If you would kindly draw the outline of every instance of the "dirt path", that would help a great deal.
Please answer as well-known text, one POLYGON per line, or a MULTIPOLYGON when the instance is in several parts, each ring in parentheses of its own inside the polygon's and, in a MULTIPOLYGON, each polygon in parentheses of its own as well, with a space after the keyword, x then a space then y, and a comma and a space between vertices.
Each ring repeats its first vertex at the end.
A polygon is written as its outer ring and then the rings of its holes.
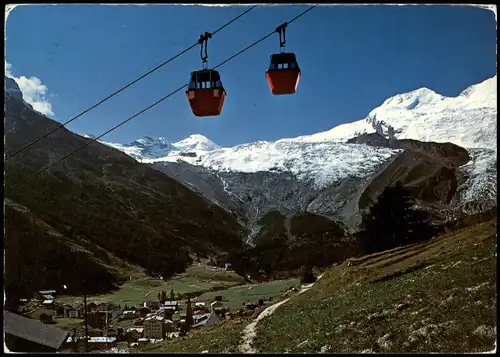
MULTIPOLYGON (((252 346, 254 338, 256 337, 256 327, 259 321, 266 317, 271 315, 281 305, 287 302, 292 296, 270 306, 261 312, 256 319, 246 326, 242 334, 242 342, 239 347, 240 352, 245 353, 258 353, 252 346)), ((311 288, 315 283, 303 285, 297 296, 303 293, 311 288)), ((324 274, 322 274, 317 278, 316 282, 321 279, 324 274)))

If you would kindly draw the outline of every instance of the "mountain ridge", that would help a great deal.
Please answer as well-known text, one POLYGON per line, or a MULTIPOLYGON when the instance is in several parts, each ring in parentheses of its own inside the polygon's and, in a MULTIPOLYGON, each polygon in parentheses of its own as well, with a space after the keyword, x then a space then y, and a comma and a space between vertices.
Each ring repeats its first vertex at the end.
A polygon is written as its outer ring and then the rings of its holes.
MULTIPOLYGON (((171 145, 175 146, 154 155, 141 155, 134 146, 137 141, 127 145, 103 142, 101 143, 114 147, 127 153, 140 161, 150 163, 161 161, 174 162, 178 160, 183 160, 192 164, 197 162, 191 158, 202 156, 209 153, 216 155, 220 155, 219 149, 229 153, 230 148, 238 151, 246 147, 257 147, 268 144, 277 146, 283 143, 316 143, 320 142, 345 143, 349 140, 363 134, 378 133, 386 138, 399 139, 410 139, 435 142, 449 142, 465 148, 475 148, 496 150, 496 105, 497 75, 478 83, 465 88, 457 97, 449 97, 441 95, 426 87, 421 88, 387 98, 379 107, 375 108, 363 119, 349 123, 341 124, 329 130, 309 135, 304 135, 293 138, 283 138, 273 142, 261 141, 250 143, 239 144, 229 148, 223 148, 214 143, 210 139, 198 134, 194 134, 183 140, 171 145), (190 140, 194 137, 198 139, 198 148, 194 149, 184 147, 179 150, 174 147, 185 141, 190 140), (192 151, 196 155, 186 157, 180 154, 192 151), (463 121, 465 117, 469 118, 469 123, 465 128, 463 121)), ((157 145, 153 139, 149 138, 152 146, 157 145)))

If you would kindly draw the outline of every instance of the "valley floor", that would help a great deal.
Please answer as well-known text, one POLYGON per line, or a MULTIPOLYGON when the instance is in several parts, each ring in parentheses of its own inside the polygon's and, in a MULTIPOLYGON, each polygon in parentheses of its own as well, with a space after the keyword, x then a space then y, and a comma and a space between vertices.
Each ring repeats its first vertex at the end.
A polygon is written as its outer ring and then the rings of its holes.
MULTIPOLYGON (((132 306, 143 302, 147 300, 155 300, 160 291, 165 291, 169 299, 171 290, 176 294, 208 292, 219 289, 224 290, 230 287, 245 284, 244 278, 231 271, 225 271, 219 268, 212 267, 201 265, 193 265, 187 269, 185 273, 177 275, 167 281, 160 279, 143 276, 134 278, 126 282, 117 290, 107 294, 87 296, 87 301, 108 301, 116 304, 132 306)), ((77 305, 83 302, 83 296, 61 296, 57 301, 73 305, 77 305)))
MULTIPOLYGON (((295 294, 272 313, 259 321, 254 321, 255 335, 246 350, 259 353, 330 352, 482 352, 493 350, 496 336, 496 220, 482 223, 447 234, 425 243, 395 249, 347 261, 330 269, 311 289, 301 294, 295 294)), ((140 351, 168 353, 184 352, 201 353, 222 353, 238 352, 243 340, 245 327, 252 322, 232 320, 203 329, 191 331, 187 337, 142 347, 140 351)))

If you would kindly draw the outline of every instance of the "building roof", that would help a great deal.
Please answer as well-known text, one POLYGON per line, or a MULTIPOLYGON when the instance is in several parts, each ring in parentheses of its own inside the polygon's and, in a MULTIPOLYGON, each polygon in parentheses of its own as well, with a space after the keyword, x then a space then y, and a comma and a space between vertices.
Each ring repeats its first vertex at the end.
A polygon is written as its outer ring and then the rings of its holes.
POLYGON ((45 300, 41 303, 44 304, 51 304, 55 301, 53 300, 45 300))
POLYGON ((207 325, 212 325, 212 324, 217 322, 221 320, 220 319, 218 315, 214 313, 211 313, 209 317, 203 320, 198 323, 193 325, 192 327, 197 327, 207 325))
POLYGON ((205 302, 197 302, 196 301, 195 306, 205 306, 206 305, 205 302))
POLYGON ((52 295, 48 294, 44 295, 43 294, 43 298, 47 300, 54 300, 54 297, 52 295))
POLYGON ((44 290, 42 291, 38 291, 40 294, 45 295, 55 294, 57 292, 54 290, 44 290))
POLYGON ((39 319, 42 314, 53 315, 55 314, 55 311, 44 308, 39 308, 31 312, 30 317, 33 319, 39 319))
POLYGON ((144 329, 145 328, 130 328, 126 330, 127 332, 136 331, 140 333, 142 333, 144 329))
POLYGON ((65 342, 70 334, 70 332, 52 326, 46 325, 36 320, 28 318, 6 311, 4 314, 4 319, 5 333, 33 342, 38 344, 56 349, 59 349, 61 345, 65 342))
POLYGON ((165 301, 164 305, 167 306, 174 306, 178 305, 178 301, 165 301))
POLYGON ((98 336, 100 337, 89 337, 89 342, 94 343, 109 343, 116 342, 116 337, 104 337, 98 336))
POLYGON ((152 320, 156 320, 160 321, 164 320, 164 317, 163 316, 153 315, 155 316, 151 316, 145 319, 147 320, 144 321, 152 320))
POLYGON ((87 304, 89 304, 93 303, 97 305, 104 304, 109 304, 109 302, 107 301, 92 301, 87 304))

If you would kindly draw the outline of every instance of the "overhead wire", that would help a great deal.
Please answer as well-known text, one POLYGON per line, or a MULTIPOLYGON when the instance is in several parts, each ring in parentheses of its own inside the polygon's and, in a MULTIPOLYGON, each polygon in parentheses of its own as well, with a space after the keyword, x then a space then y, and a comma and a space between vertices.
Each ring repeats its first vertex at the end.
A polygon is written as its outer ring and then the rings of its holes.
MULTIPOLYGON (((184 88, 188 86, 188 83, 183 85, 147 107, 113 127, 97 137, 91 139, 86 143, 78 148, 65 155, 59 159, 47 165, 27 178, 11 187, 7 188, 7 191, 14 189, 58 163, 79 151, 94 142, 97 142, 101 138, 125 124, 143 113, 157 105, 184 88)), ((225 60, 218 64, 214 69, 219 67, 243 53, 249 49, 273 35, 277 31, 273 30, 272 32, 264 36, 225 60)), ((287 22, 288 24, 293 22, 317 6, 315 4, 295 17, 291 20, 287 22)))
MULTIPOLYGON (((82 112, 74 117, 56 127, 13 153, 6 156, 5 161, 10 159, 43 139, 58 130, 99 106, 110 99, 138 82, 184 54, 189 51, 198 46, 198 41, 196 43, 185 49, 174 56, 158 65, 154 68, 149 71, 118 90, 109 95, 97 103, 82 112)), ((219 32, 231 24, 239 19, 259 5, 253 5, 240 14, 211 33, 213 35, 219 32)))

